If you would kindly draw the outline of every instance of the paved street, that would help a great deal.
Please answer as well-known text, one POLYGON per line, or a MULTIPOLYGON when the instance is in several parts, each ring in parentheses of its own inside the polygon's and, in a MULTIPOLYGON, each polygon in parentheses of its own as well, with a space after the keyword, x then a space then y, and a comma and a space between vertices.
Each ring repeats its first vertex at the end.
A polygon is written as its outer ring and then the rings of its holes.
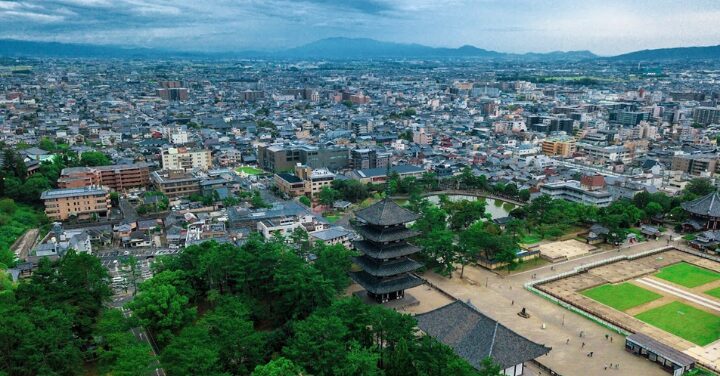
POLYGON ((523 288, 524 284, 529 281, 571 270, 579 266, 618 255, 633 254, 666 246, 666 240, 643 243, 617 251, 611 250, 564 262, 549 265, 536 269, 509 276, 500 276, 484 269, 466 266, 463 281, 459 277, 459 272, 451 279, 427 272, 424 276, 430 281, 459 299, 470 302, 481 311, 498 320, 503 324, 537 342, 542 343, 553 348, 549 355, 537 360, 544 365, 564 376, 582 375, 586 376, 611 374, 624 375, 666 375, 667 373, 648 360, 627 353, 624 349, 624 338, 595 323, 531 293, 523 288), (520 318, 517 314, 524 306, 532 317, 528 319, 520 318), (610 363, 619 365, 619 369, 606 370, 604 367, 610 363), (605 338, 606 334, 613 337, 613 342, 605 338), (590 352, 594 352, 592 357, 586 356, 590 352), (578 336, 583 331, 583 338, 578 336))

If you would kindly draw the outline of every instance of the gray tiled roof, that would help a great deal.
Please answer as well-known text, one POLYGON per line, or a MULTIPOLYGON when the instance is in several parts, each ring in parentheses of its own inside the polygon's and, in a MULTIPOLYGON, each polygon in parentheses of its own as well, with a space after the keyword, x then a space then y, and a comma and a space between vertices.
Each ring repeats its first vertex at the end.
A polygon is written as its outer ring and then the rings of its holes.
POLYGON ((408 289, 421 285, 423 283, 421 279, 409 274, 402 274, 396 278, 388 279, 380 279, 375 277, 364 271, 360 271, 358 272, 351 272, 350 277, 368 291, 374 294, 383 294, 408 289))
POLYGON ((363 238, 377 243, 397 241, 405 239, 419 235, 419 232, 403 227, 399 227, 382 230, 378 230, 368 226, 357 226, 356 230, 363 238))
POLYGON ((634 343, 652 352, 669 360, 678 365, 685 367, 693 364, 696 362, 694 358, 665 344, 658 341, 653 338, 641 333, 636 333, 627 337, 627 341, 634 343))
POLYGON ((696 215, 714 217, 720 217, 720 194, 716 191, 715 191, 707 195, 692 201, 683 203, 681 205, 685 210, 696 215))
POLYGON ((400 206, 391 199, 386 198, 364 209, 360 210, 355 213, 356 217, 371 224, 383 226, 389 226, 401 224, 416 220, 420 217, 418 214, 411 211, 400 206))
POLYGON ((356 249, 364 254, 376 259, 387 259, 410 255, 419 252, 420 248, 404 242, 385 246, 381 248, 365 240, 360 241, 354 241, 353 244, 356 249))
POLYGON ((361 256, 359 257, 354 257, 353 261, 369 274, 379 277, 384 277, 396 275, 413 271, 420 268, 422 265, 414 260, 407 258, 384 262, 377 262, 366 256, 361 256))
POLYGON ((502 325, 493 319, 484 315, 473 307, 461 301, 456 301, 440 308, 416 316, 419 328, 426 333, 452 348, 461 357, 467 361, 473 366, 479 369, 482 361, 489 356, 504 368, 513 366, 546 354, 552 349, 536 343, 518 334, 502 325))

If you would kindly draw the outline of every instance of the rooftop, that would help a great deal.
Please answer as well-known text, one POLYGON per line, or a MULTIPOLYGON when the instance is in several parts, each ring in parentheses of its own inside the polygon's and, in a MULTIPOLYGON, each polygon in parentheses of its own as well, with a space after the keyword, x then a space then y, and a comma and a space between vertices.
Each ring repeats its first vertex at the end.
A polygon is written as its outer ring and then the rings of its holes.
POLYGON ((415 315, 419 328, 426 333, 452 348, 455 353, 467 361, 474 367, 480 369, 481 363, 485 358, 490 357, 504 368, 510 367, 531 360, 548 353, 552 349, 536 343, 522 336, 507 328, 495 320, 485 315, 470 305, 461 301, 455 302, 426 313, 415 315))
POLYGON ((370 224, 384 226, 389 226, 401 224, 414 221, 420 217, 418 214, 411 211, 400 206, 391 199, 386 198, 364 209, 360 210, 355 213, 356 217, 370 224))
POLYGON ((42 200, 62 198, 82 196, 93 195, 104 195, 108 193, 107 189, 100 187, 85 187, 81 188, 75 188, 59 189, 49 190, 42 193, 41 198, 42 200))

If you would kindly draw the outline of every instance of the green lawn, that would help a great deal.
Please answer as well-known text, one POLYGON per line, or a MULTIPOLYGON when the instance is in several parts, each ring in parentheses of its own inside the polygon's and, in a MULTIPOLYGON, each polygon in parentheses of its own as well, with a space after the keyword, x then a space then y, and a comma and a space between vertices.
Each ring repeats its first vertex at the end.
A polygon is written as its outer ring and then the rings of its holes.
POLYGON ((264 171, 253 167, 247 166, 237 167, 235 171, 240 172, 250 175, 258 175, 263 173, 264 171))
POLYGON ((342 217, 339 215, 335 215, 331 214, 329 215, 323 215, 324 218, 330 223, 334 223, 342 217))
POLYGON ((685 287, 692 288, 720 279, 720 274, 710 270, 703 268, 685 262, 681 262, 663 268, 657 273, 654 275, 657 277, 685 287))
POLYGON ((639 314, 634 317, 656 327, 678 336, 701 346, 711 343, 720 338, 720 316, 714 315, 685 304, 680 302, 673 302, 639 314))
POLYGON ((703 292, 706 294, 716 298, 720 299, 720 287, 713 289, 703 292))
POLYGON ((656 293, 642 288, 627 282, 615 285, 607 284, 603 285, 583 291, 581 294, 608 306, 612 307, 618 310, 623 311, 652 301, 660 298, 663 296, 656 293))
POLYGON ((540 242, 540 241, 544 239, 539 234, 535 233, 530 233, 519 238, 519 243, 526 244, 532 244, 540 242))

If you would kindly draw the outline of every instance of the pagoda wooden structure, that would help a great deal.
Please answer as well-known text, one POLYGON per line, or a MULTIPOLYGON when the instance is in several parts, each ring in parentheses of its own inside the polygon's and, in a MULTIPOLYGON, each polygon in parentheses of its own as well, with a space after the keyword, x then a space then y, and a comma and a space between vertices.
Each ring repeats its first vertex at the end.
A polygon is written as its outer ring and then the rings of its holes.
POLYGON ((418 247, 408 243, 409 239, 420 233, 408 228, 407 224, 418 219, 420 215, 401 207, 391 199, 387 198, 367 208, 357 211, 355 215, 357 220, 354 227, 364 240, 354 241, 355 250, 361 251, 362 255, 354 258, 354 262, 364 270, 351 273, 351 278, 359 284, 366 290, 368 297, 380 303, 384 303, 404 298, 405 290, 422 284, 422 280, 411 273, 423 265, 408 257, 420 251, 418 247))

